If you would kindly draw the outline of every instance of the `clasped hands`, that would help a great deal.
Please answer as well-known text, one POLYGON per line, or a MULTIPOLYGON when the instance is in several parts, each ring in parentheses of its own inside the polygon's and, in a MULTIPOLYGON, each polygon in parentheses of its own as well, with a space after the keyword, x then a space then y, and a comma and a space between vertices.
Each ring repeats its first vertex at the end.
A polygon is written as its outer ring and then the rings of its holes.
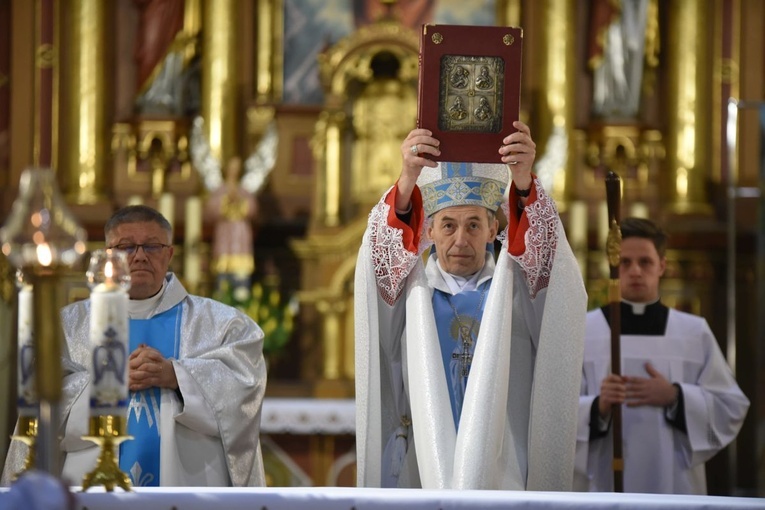
POLYGON ((145 344, 140 344, 137 349, 132 352, 129 357, 129 369, 128 386, 131 391, 139 391, 153 387, 168 388, 174 390, 178 388, 178 384, 174 368, 171 360, 166 358, 157 350, 145 344))
POLYGON ((648 362, 643 366, 650 377, 624 376, 610 374, 602 380, 599 401, 599 413, 604 419, 610 415, 612 406, 625 404, 630 407, 645 406, 668 407, 677 401, 679 390, 648 362))

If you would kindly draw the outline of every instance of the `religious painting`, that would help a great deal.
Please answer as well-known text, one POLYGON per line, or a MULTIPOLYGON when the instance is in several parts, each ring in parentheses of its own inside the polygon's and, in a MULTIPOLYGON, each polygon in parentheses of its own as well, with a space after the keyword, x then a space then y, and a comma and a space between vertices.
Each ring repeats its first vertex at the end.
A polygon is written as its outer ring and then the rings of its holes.
POLYGON ((638 116, 645 91, 650 90, 655 78, 654 74, 659 62, 660 50, 658 9, 646 0, 627 0, 617 3, 610 0, 593 0, 590 5, 590 26, 588 32, 588 65, 592 73, 592 114, 596 117, 614 120, 634 119, 638 116))
POLYGON ((497 0, 400 0, 394 5, 389 7, 380 0, 284 0, 283 54, 283 93, 282 102, 286 104, 319 105, 323 103, 323 93, 320 82, 317 55, 361 27, 376 22, 389 11, 403 24, 418 29, 424 23, 475 25, 497 25, 497 0))

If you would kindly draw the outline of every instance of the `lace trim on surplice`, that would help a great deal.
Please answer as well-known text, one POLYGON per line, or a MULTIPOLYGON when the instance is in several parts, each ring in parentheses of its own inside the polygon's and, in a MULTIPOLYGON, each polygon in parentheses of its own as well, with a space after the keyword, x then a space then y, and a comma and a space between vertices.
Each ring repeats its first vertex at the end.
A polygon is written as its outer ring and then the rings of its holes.
POLYGON ((557 208, 554 202, 545 191, 538 179, 534 179, 538 198, 524 208, 529 225, 524 237, 525 245, 525 252, 519 256, 510 255, 521 267, 524 273, 527 287, 532 300, 542 290, 548 286, 558 242, 557 227, 559 219, 557 208))
POLYGON ((388 223, 390 205, 381 200, 372 210, 369 217, 369 235, 372 259, 378 291, 385 302, 392 306, 398 299, 403 291, 406 278, 410 273, 418 259, 418 254, 407 250, 404 246, 402 229, 391 227, 388 223))

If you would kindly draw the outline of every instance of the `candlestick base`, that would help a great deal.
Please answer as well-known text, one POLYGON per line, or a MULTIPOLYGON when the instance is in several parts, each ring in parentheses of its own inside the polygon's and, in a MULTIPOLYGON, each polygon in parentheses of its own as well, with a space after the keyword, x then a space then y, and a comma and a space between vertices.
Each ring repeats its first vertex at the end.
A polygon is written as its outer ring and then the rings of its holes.
POLYGON ((12 480, 16 481, 21 475, 35 467, 36 458, 35 451, 36 453, 37 423, 37 418, 33 417, 21 416, 18 421, 18 426, 19 434, 11 436, 11 440, 16 440, 22 442, 28 446, 28 451, 21 471, 12 475, 12 480))
POLYGON ((94 486, 103 486, 107 492, 112 492, 116 485, 126 491, 132 491, 130 477, 119 468, 116 450, 123 441, 133 439, 133 437, 125 434, 125 418, 121 416, 104 415, 90 418, 90 434, 82 437, 83 439, 91 441, 99 445, 101 451, 94 470, 84 476, 81 489, 85 491, 94 486))

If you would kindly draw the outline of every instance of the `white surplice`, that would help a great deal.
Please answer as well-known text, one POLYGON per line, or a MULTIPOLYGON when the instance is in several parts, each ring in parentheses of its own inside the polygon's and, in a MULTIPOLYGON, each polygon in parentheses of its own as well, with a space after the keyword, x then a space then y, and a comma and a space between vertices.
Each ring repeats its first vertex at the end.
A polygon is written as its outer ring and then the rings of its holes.
MULTIPOLYGON (((668 380, 681 385, 687 434, 671 425, 665 417, 665 409, 651 406, 623 407, 622 434, 624 465, 624 492, 707 494, 704 463, 732 441, 740 430, 750 402, 738 386, 706 321, 700 317, 670 309, 665 336, 621 335, 621 374, 648 377, 644 367, 647 361, 668 380)), ((593 310, 587 314, 586 340, 578 427, 575 490, 613 491, 612 453, 613 449, 612 429, 605 436, 590 441, 590 415, 593 401, 600 392, 601 383, 610 371, 610 327, 601 310, 593 310)))

